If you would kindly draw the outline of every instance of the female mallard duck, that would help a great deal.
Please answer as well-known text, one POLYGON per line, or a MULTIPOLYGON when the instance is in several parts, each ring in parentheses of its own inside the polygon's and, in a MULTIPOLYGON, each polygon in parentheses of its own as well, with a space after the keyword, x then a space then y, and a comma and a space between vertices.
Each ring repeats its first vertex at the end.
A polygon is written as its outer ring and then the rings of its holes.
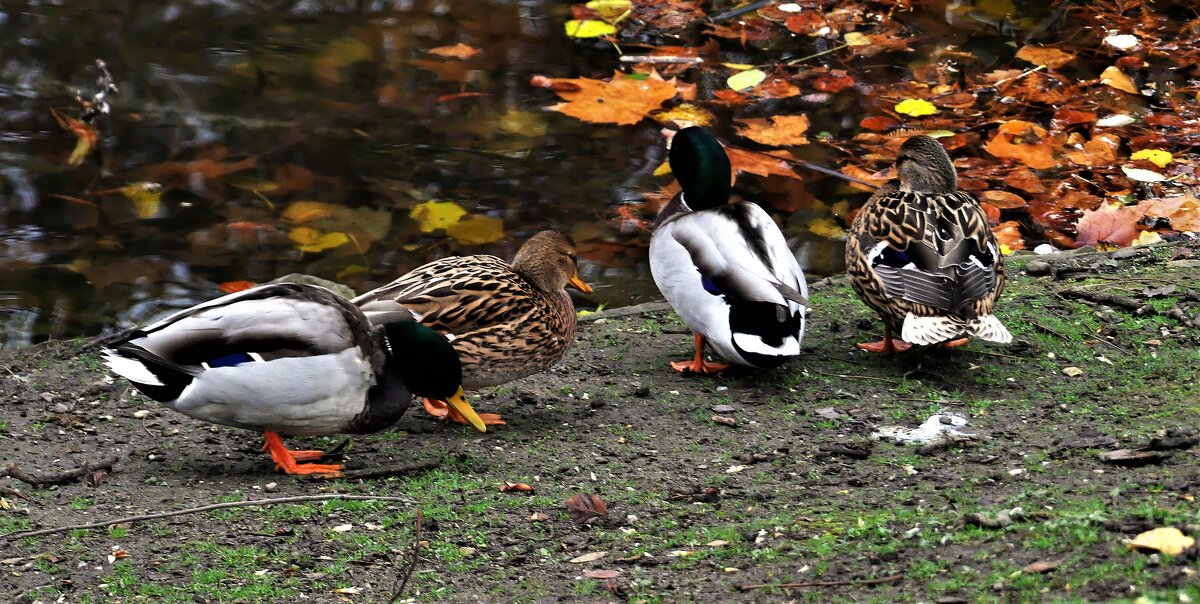
POLYGON ((372 327, 361 310, 325 288, 298 284, 265 285, 205 302, 138 330, 102 353, 111 371, 131 381, 145 395, 195 419, 264 432, 267 450, 279 468, 290 474, 338 475, 341 465, 296 463, 322 458, 322 451, 290 451, 283 445, 280 434, 304 436, 372 432, 391 426, 409 406, 413 394, 443 398, 482 429, 483 424, 462 396, 460 362, 446 338, 407 319, 372 327))
POLYGON ((669 163, 682 192, 663 208, 655 221, 649 252, 651 271, 656 284, 684 322, 695 332, 696 355, 692 361, 671 363, 678 372, 715 373, 728 366, 704 361, 703 348, 706 341, 722 358, 739 364, 765 368, 774 367, 799 354, 808 306, 807 285, 801 268, 778 227, 763 209, 751 202, 729 203, 731 168, 728 156, 718 141, 703 127, 689 127, 675 134, 669 153, 669 163))
MULTIPOLYGON (((561 360, 573 342, 577 328, 575 308, 565 287, 569 285, 587 294, 593 289, 578 277, 575 246, 569 238, 555 231, 541 231, 529 239, 517 252, 511 265, 494 256, 482 255, 443 258, 417 268, 392 282, 352 300, 375 323, 406 315, 449 338, 463 365, 463 386, 468 389, 499 385, 543 371, 561 360)), ((426 410, 437 417, 463 422, 462 415, 430 396, 425 401, 426 410)), ((497 414, 481 414, 485 425, 504 424, 497 414)))
POLYGON ((877 191, 859 212, 850 229, 845 256, 851 283, 862 299, 882 317, 886 327, 883 341, 857 345, 863 350, 888 353, 905 350, 913 344, 953 346, 964 344, 968 335, 999 343, 1011 342, 1011 334, 991 312, 1004 284, 1003 260, 983 209, 970 194, 957 190, 957 176, 949 156, 941 144, 928 136, 913 136, 904 142, 895 161, 900 186, 889 185, 877 191), (902 341, 893 340, 893 332, 898 330, 902 341))

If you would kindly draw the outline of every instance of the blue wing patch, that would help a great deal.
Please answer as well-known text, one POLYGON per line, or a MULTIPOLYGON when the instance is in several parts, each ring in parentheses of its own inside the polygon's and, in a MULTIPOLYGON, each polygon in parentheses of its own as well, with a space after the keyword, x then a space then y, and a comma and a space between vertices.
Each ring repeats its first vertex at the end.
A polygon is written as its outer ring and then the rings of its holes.
POLYGON ((230 367, 237 366, 241 364, 256 361, 250 354, 242 352, 235 352, 210 360, 204 364, 207 368, 230 367))
POLYGON ((702 275, 702 285, 705 291, 713 295, 719 296, 723 294, 720 289, 709 277, 702 275))

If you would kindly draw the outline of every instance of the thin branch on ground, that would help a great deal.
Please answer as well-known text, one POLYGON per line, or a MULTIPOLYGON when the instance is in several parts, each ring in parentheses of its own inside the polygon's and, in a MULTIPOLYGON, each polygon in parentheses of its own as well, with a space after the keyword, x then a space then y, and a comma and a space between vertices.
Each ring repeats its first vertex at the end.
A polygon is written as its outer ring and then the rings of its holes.
POLYGON ((226 502, 179 510, 132 516, 100 522, 29 531, 19 531, 0 535, 0 538, 10 540, 78 530, 101 528, 118 524, 127 524, 222 509, 257 506, 266 506, 279 504, 342 499, 344 500, 381 501, 411 502, 411 500, 400 497, 360 495, 352 495, 334 493, 330 494, 295 496, 244 501, 226 502))
POLYGON ((880 381, 898 385, 901 382, 887 378, 872 376, 866 376, 843 374, 826 373, 809 368, 805 368, 805 371, 828 377, 834 377, 846 379, 856 379, 863 380, 880 381))
POLYGON ((118 461, 119 457, 109 457, 96 462, 86 461, 79 467, 61 472, 49 473, 36 473, 25 470, 13 462, 7 464, 0 468, 0 477, 11 477, 34 486, 39 486, 62 483, 79 478, 96 470, 110 470, 114 464, 118 461))
POLYGON ((737 587, 741 591, 749 591, 759 589, 766 589, 777 588, 788 589, 814 587, 848 586, 855 585, 874 585, 894 583, 901 581, 904 576, 898 574, 885 577, 873 579, 858 579, 844 580, 800 582, 790 583, 758 584, 744 585, 737 587))
POLYGON ((396 589, 388 603, 394 604, 402 597, 405 588, 419 561, 420 555, 423 516, 422 511, 418 509, 416 515, 415 531, 408 563, 396 589))

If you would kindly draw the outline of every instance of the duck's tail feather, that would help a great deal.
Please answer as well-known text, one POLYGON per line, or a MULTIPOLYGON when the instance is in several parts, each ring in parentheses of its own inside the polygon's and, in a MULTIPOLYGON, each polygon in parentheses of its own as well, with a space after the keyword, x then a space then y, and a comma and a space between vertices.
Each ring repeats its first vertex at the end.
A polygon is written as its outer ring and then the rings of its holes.
POLYGON ((901 340, 912 344, 926 346, 948 341, 965 336, 973 336, 985 340, 1000 343, 1010 343, 1013 337, 995 315, 984 315, 971 319, 965 319, 955 316, 917 316, 908 312, 901 327, 901 340))
POLYGON ((178 398, 180 394, 202 370, 201 368, 182 365, 170 361, 139 346, 126 343, 114 349, 110 348, 103 349, 104 361, 112 372, 129 380, 142 392, 154 400, 169 401, 178 398))

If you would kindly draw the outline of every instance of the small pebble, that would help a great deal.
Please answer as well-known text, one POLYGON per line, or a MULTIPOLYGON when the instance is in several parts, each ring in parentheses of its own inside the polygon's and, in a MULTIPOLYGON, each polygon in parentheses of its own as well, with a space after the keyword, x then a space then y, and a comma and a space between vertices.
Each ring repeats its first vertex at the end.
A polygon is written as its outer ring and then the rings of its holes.
POLYGON ((150 412, 149 410, 143 410, 145 409, 136 411, 132 414, 134 418, 139 419, 143 419, 149 416, 150 412))
POLYGON ((1052 270, 1052 265, 1048 262, 1040 260, 1031 260, 1026 265, 1026 273, 1032 276, 1042 276, 1050 274, 1052 270))
POLYGON ((264 490, 269 492, 274 491, 278 488, 278 484, 275 482, 270 482, 263 486, 264 490))

